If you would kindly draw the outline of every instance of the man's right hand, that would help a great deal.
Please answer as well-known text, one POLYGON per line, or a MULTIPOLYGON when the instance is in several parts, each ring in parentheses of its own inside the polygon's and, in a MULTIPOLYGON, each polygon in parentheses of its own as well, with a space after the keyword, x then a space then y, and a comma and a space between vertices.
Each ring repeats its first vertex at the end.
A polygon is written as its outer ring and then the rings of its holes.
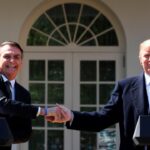
POLYGON ((55 107, 48 108, 47 115, 45 117, 47 121, 55 123, 64 123, 68 121, 72 121, 73 117, 73 115, 71 111, 71 110, 66 107, 62 105, 57 104, 55 107))

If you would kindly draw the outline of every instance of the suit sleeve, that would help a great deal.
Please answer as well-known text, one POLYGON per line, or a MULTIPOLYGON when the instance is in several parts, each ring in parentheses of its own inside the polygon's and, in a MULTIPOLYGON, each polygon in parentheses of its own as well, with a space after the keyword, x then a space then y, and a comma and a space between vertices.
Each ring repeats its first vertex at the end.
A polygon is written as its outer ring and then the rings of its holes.
POLYGON ((0 99, 0 114, 4 115, 19 116, 23 117, 32 118, 32 119, 36 118, 37 113, 38 111, 38 107, 33 105, 23 103, 18 101, 14 101, 6 98, 5 96, 1 96, 0 99))
POLYGON ((93 131, 97 132, 102 130, 120 121, 122 114, 122 101, 121 97, 122 93, 121 89, 119 86, 119 84, 117 84, 114 89, 107 104, 101 109, 98 111, 89 112, 85 112, 73 111, 74 117, 74 119, 72 123, 68 122, 66 123, 66 127, 69 129, 82 130, 89 131, 93 131))

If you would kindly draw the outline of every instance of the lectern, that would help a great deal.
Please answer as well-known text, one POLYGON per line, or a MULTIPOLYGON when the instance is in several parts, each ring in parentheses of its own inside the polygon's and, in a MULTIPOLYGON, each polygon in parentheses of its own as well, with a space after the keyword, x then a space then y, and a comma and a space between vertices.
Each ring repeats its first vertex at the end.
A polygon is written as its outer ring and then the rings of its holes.
POLYGON ((13 141, 13 137, 8 125, 6 119, 2 117, 0 117, 0 145, 3 146, 7 146, 11 145, 13 141))
POLYGON ((143 145, 147 146, 145 145, 150 145, 150 116, 148 115, 143 115, 139 116, 136 126, 133 137, 133 140, 136 145, 143 145))

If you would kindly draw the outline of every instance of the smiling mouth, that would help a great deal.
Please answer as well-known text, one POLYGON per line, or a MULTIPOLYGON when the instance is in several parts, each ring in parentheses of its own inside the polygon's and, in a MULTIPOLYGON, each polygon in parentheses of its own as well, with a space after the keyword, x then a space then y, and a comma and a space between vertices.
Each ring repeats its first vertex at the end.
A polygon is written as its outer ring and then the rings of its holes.
POLYGON ((8 65, 7 68, 8 69, 12 71, 16 70, 17 67, 14 65, 8 65))

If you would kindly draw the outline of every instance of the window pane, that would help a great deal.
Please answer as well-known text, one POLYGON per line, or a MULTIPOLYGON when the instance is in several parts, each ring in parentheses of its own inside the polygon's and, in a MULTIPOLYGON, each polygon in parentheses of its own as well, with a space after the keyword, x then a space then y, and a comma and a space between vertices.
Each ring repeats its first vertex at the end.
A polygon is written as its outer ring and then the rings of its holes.
POLYGON ((111 46, 115 46, 118 45, 118 41, 116 33, 114 30, 115 29, 113 29, 109 31, 104 34, 103 34, 99 36, 98 36, 97 40, 98 38, 99 45, 104 46, 109 46, 107 45, 111 46))
POLYGON ((30 94, 31 92, 32 103, 39 104, 46 103, 44 102, 45 96, 45 85, 41 83, 30 83, 29 86, 30 94))
POLYGON ((55 103, 63 104, 64 102, 64 84, 48 84, 48 103, 51 104, 57 104, 55 103))
POLYGON ((88 40, 88 41, 81 44, 81 46, 92 46, 96 45, 96 43, 94 39, 92 40, 88 40))
POLYGON ((104 130, 100 132, 99 131, 98 138, 98 144, 99 142, 98 146, 100 150, 107 150, 105 149, 110 150, 116 150, 116 130, 115 129, 113 130, 106 129, 104 130))
POLYGON ((44 143, 44 131, 42 130, 38 131, 40 130, 33 130, 32 137, 29 141, 29 149, 32 150, 44 150, 45 145, 44 147, 45 144, 44 143))
POLYGON ((80 66, 80 81, 96 81, 96 61, 81 61, 80 66))
POLYGON ((65 45, 56 40, 51 38, 49 41, 48 45, 51 46, 63 46, 65 45))
POLYGON ((51 19, 52 19, 54 23, 58 26, 62 24, 64 24, 65 21, 64 14, 63 10, 61 5, 57 6, 53 8, 52 8, 47 11, 46 12, 51 19))
POLYGON ((48 80, 51 81, 64 81, 64 61, 58 60, 60 61, 48 61, 48 80))
POLYGON ((29 33, 27 41, 27 45, 33 46, 34 45, 38 46, 42 46, 47 44, 48 37, 41 33, 32 29, 31 29, 29 33))
POLYGON ((99 102, 101 104, 106 104, 114 87, 114 84, 102 84, 100 85, 99 86, 99 93, 100 97, 99 102))
POLYGON ((92 36, 93 36, 92 33, 88 32, 87 31, 84 35, 84 37, 83 35, 79 42, 82 46, 84 43, 89 43, 89 41, 92 41, 92 43, 95 43, 95 39, 93 42, 93 40, 89 40, 89 39, 93 39, 92 36))
POLYGON ((71 41, 73 41, 75 32, 76 26, 77 25, 69 25, 70 35, 71 37, 71 41))
POLYGON ((96 34, 100 33, 106 30, 107 29, 111 28, 112 26, 110 22, 109 23, 109 19, 108 21, 107 18, 103 15, 101 14, 99 18, 97 19, 93 25, 92 27, 91 25, 91 30, 96 34))
POLYGON ((65 45, 66 43, 64 39, 65 38, 62 38, 61 34, 57 31, 55 31, 52 35, 52 36, 57 42, 61 44, 62 42, 62 45, 65 45))
POLYGON ((45 33, 49 34, 53 31, 51 30, 54 30, 54 26, 53 26, 45 15, 44 13, 43 15, 41 15, 38 19, 33 25, 34 28, 36 28, 41 31, 45 33))
POLYGON ((81 104, 96 104, 96 85, 94 84, 81 84, 80 87, 80 98, 81 104))
POLYGON ((85 25, 88 26, 91 22, 91 21, 95 19, 95 18, 98 13, 99 12, 95 9, 94 9, 91 7, 84 5, 83 10, 81 16, 80 23, 85 25))
POLYGON ((77 22, 78 16, 77 14, 79 14, 80 6, 80 4, 77 4, 74 3, 70 4, 66 4, 64 5, 66 12, 68 22, 77 22))
POLYGON ((60 30, 63 34, 67 41, 69 41, 68 29, 67 28, 65 25, 63 25, 59 28, 60 30))
POLYGON ((49 130, 48 133, 48 150, 63 150, 64 148, 63 149, 64 145, 64 141, 63 143, 64 139, 64 135, 63 137, 64 133, 63 131, 49 130))
POLYGON ((100 81, 115 81, 116 71, 115 61, 100 61, 99 63, 99 67, 100 81))
POLYGON ((83 32, 84 32, 85 28, 83 28, 83 27, 79 25, 78 28, 76 35, 76 37, 75 41, 78 41, 77 44, 79 43, 78 39, 81 37, 83 32))
POLYGON ((29 80, 44 80, 45 78, 45 61, 43 60, 30 60, 29 65, 29 80))
POLYGON ((97 148, 96 144, 97 142, 97 137, 96 133, 80 131, 80 140, 81 146, 80 150, 96 150, 97 148))

